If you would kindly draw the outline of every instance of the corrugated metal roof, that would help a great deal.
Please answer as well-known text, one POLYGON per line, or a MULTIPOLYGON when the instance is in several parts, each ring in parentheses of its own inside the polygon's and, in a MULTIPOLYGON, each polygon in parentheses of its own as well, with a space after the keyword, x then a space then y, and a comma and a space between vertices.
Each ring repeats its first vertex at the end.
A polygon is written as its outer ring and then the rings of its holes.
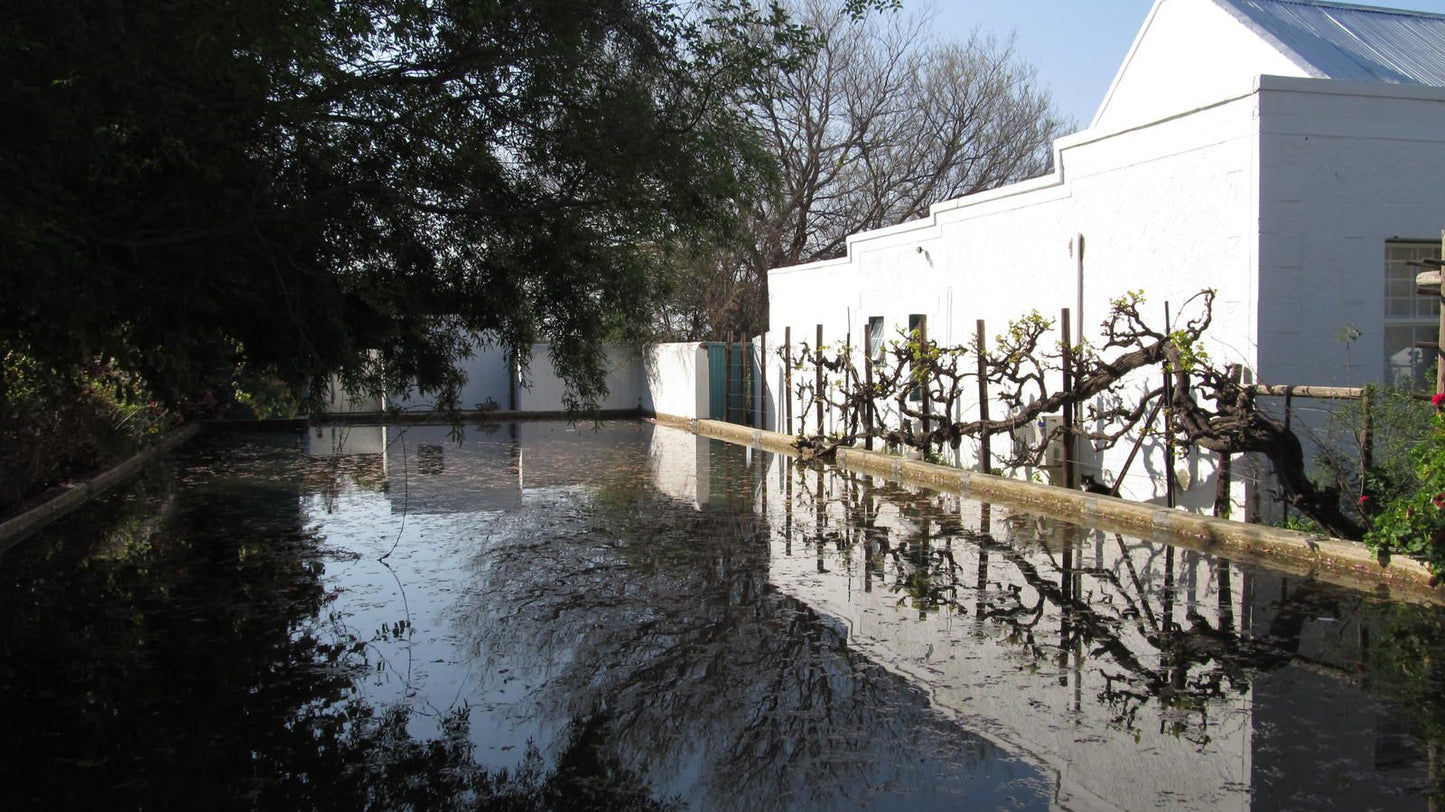
POLYGON ((1306 0, 1216 0, 1301 62, 1301 67, 1322 78, 1382 83, 1445 86, 1445 15, 1306 0))

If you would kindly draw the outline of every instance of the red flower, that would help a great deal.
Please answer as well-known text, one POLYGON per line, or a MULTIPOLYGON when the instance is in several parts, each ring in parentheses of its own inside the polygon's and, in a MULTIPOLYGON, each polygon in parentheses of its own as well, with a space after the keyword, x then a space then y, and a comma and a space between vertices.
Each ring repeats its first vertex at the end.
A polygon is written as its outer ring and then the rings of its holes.
POLYGON ((1445 393, 1438 393, 1433 395, 1431 399, 1432 406, 1438 409, 1445 405, 1445 393))
POLYGON ((1432 500, 1433 504, 1439 509, 1445 509, 1445 492, 1441 492, 1434 496, 1432 500))
POLYGON ((1367 503, 1371 498, 1367 495, 1361 495, 1358 500, 1358 504, 1363 505, 1367 503))

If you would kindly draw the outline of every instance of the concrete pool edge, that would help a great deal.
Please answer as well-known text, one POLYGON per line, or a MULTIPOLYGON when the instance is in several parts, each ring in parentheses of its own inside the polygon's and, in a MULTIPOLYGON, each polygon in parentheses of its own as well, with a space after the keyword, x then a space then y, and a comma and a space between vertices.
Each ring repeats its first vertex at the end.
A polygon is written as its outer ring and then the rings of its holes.
POLYGON ((7 520, 0 524, 0 553, 5 551, 50 523, 83 505, 93 498, 131 478, 147 465, 195 437, 202 429, 201 423, 192 422, 175 429, 160 437, 155 443, 88 480, 71 485, 67 490, 7 520))
MULTIPOLYGON (((968 495, 1007 507, 1147 539, 1174 543, 1222 557, 1255 563, 1360 590, 1388 592, 1393 597, 1445 604, 1445 592, 1429 585, 1431 574, 1426 564, 1398 555, 1383 563, 1361 543, 1264 525, 1248 524, 1164 507, 928 463, 874 451, 839 449, 836 464, 840 469, 881 476, 897 481, 968 495)), ((657 414, 657 423, 687 430, 695 434, 793 456, 800 456, 791 436, 735 424, 657 414)))

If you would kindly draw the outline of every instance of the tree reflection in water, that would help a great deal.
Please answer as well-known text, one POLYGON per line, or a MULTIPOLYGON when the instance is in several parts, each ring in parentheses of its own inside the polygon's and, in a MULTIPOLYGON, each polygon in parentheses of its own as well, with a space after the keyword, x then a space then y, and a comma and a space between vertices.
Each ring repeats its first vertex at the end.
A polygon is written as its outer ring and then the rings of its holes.
MULTIPOLYGON (((332 611, 319 574, 334 555, 302 522, 294 439, 261 443, 205 445, 186 451, 180 463, 0 556, 0 732, 6 745, 0 768, 8 809, 357 809, 664 810, 677 804, 655 799, 647 782, 600 747, 609 726, 604 714, 580 717, 548 771, 535 747, 512 771, 490 771, 475 763, 465 705, 442 713, 438 737, 418 740, 408 730, 414 712, 406 705, 373 706, 357 690, 357 678, 373 667, 367 647, 332 611)), ((298 478, 313 485, 336 476, 375 477, 372 469, 311 460, 298 478)))
POLYGON ((980 808, 1047 808, 1047 785, 1035 769, 983 738, 946 722, 931 709, 926 695, 847 648, 847 630, 769 585, 769 530, 747 506, 746 476, 740 476, 734 504, 721 511, 700 511, 658 493, 634 492, 613 502, 603 497, 584 504, 565 497, 533 505, 552 521, 543 544, 529 531, 537 522, 519 515, 514 530, 473 560, 472 599, 453 623, 469 641, 475 671, 486 679, 521 680, 531 686, 539 713, 565 718, 603 706, 613 721, 612 749, 629 763, 649 765, 649 775, 678 789, 704 809, 832 809, 858 806, 914 808, 974 803, 980 808), (910 795, 893 798, 881 793, 906 789, 910 795))
POLYGON ((475 436, 465 450, 417 437, 411 451, 299 459, 292 439, 200 444, 137 490, 0 556, 0 717, 9 750, 0 767, 12 807, 417 808, 669 808, 675 795, 704 809, 1069 808, 1086 790, 1121 807, 1424 808, 1417 791, 1438 771, 1445 645, 1440 612, 1238 567, 1197 553, 1040 521, 965 501, 630 425, 615 438, 533 428, 475 436), (657 435, 682 450, 669 464, 693 492, 667 496, 652 445, 657 435), (1172 772, 1156 770, 1159 752, 1173 753, 1172 772))

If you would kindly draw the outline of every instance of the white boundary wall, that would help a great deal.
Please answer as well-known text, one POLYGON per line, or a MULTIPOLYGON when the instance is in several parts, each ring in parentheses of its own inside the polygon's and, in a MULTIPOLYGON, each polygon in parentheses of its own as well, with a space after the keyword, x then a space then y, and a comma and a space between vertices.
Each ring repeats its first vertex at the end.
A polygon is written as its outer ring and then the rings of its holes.
MULTIPOLYGON (((513 381, 511 364, 504 349, 487 341, 479 341, 474 344, 473 353, 470 357, 460 362, 468 380, 459 393, 458 407, 463 410, 510 409, 513 381)), ((402 409, 423 411, 435 408, 435 397, 412 393, 406 397, 393 397, 393 405, 402 409)))
MULTIPOLYGON (((1113 299, 1131 290, 1146 291, 1145 315, 1162 324, 1164 303, 1180 304, 1206 286, 1220 289, 1212 333, 1240 338, 1209 349, 1216 359, 1255 368, 1255 310, 1251 296, 1256 258, 1250 237, 1255 225, 1255 99, 1251 95, 1148 127, 1102 136, 1086 131, 1058 142, 1054 175, 935 206, 929 218, 850 238, 846 259, 774 271, 770 276, 771 324, 768 346, 781 346, 784 327, 791 327, 794 340, 814 341, 814 325, 823 323, 825 344, 840 341, 850 332, 859 365, 868 317, 883 316, 886 338, 896 338, 912 314, 927 315, 929 337, 942 345, 966 345, 972 340, 977 319, 985 319, 988 345, 1014 320, 1034 309, 1052 320, 1067 306, 1076 330, 1097 341, 1097 327, 1113 299), (1075 245, 1084 236, 1082 273, 1075 245)), ((1149 469, 1146 457, 1131 470, 1124 492, 1139 499, 1162 492, 1162 471, 1149 469)), ((967 440, 954 462, 976 465, 977 445, 967 440)), ((960 420, 978 416, 971 396, 960 420)), ((1121 464, 1109 459, 1101 467, 1117 471, 1121 464)), ((1008 438, 994 438, 993 446, 1001 451, 1008 438)))
MULTIPOLYGON (((603 410, 640 409, 644 398, 642 367, 642 357, 635 349, 613 346, 606 348, 607 382, 608 393, 598 405, 603 410)), ((522 411, 560 411, 564 409, 565 384, 553 367, 549 353, 549 345, 538 344, 532 346, 532 357, 526 376, 527 385, 519 391, 517 410, 522 411)))
MULTIPOLYGON (((706 350, 700 343, 657 344, 641 350, 619 346, 607 347, 607 396, 598 406, 605 410, 638 410, 687 418, 710 418, 706 350)), ((459 406, 463 411, 499 409, 526 412, 554 412, 564 410, 565 384, 552 365, 547 344, 534 344, 525 387, 516 385, 511 362, 502 348, 480 341, 473 355, 461 363, 467 379, 459 397, 459 406)), ((423 411, 435 408, 435 397, 414 394, 393 398, 393 405, 406 410, 423 411)), ((376 411, 370 401, 347 404, 336 398, 333 411, 376 411)))
POLYGON ((711 417, 709 396, 707 351, 702 344, 690 342, 653 345, 647 349, 643 372, 645 377, 643 408, 649 412, 690 419, 711 417))

